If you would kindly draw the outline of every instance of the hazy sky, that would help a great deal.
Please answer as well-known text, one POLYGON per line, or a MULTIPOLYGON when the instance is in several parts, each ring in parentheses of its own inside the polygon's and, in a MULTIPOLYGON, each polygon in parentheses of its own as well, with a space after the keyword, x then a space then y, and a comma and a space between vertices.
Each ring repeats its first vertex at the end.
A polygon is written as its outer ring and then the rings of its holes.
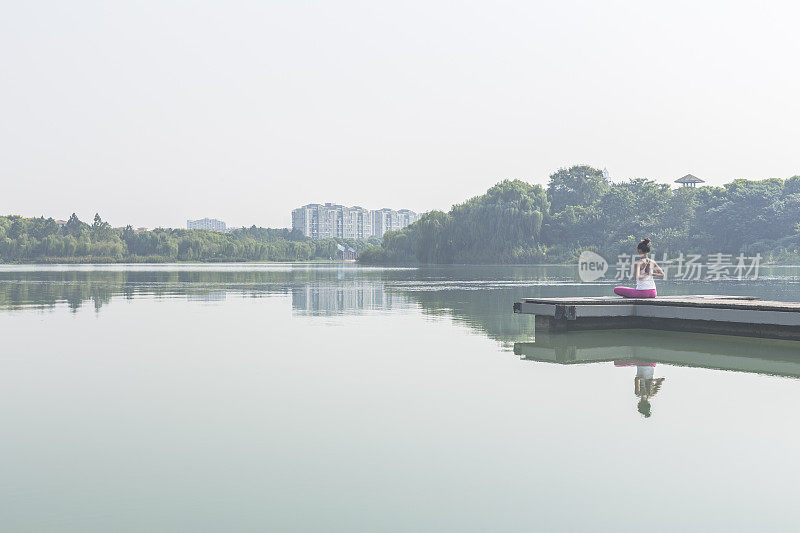
POLYGON ((218 217, 233 225, 289 226, 291 209, 304 203, 328 201, 374 208, 444 209, 482 192, 502 178, 519 178, 543 184, 557 168, 582 163, 608 168, 615 180, 641 176, 667 182, 690 172, 716 185, 734 178, 788 177, 800 173, 800 9, 798 2, 568 2, 435 2, 172 1, 90 2, 5 2, 0 24, 0 213, 65 218, 74 211, 87 220, 97 211, 114 225, 183 226, 187 218, 218 217))

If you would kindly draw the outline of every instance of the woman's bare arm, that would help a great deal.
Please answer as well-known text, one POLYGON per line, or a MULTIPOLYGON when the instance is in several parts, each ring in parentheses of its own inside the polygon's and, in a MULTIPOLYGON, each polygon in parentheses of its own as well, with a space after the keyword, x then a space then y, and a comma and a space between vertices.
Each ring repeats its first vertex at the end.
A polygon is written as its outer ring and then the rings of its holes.
POLYGON ((658 264, 654 261, 650 260, 651 265, 652 275, 655 277, 664 277, 664 272, 658 264))

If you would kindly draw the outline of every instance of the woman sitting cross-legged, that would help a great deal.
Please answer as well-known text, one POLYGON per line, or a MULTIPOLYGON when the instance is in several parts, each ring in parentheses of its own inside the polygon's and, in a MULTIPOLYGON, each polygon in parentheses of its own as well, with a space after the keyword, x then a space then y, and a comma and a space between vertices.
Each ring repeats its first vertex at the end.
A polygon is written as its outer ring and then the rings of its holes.
POLYGON ((637 245, 637 251, 641 255, 641 259, 637 261, 634 267, 634 274, 636 281, 636 289, 632 288, 619 286, 613 289, 614 293, 620 296, 631 298, 654 298, 657 296, 654 277, 664 277, 664 273, 657 263, 648 257, 650 250, 650 239, 646 238, 637 245))

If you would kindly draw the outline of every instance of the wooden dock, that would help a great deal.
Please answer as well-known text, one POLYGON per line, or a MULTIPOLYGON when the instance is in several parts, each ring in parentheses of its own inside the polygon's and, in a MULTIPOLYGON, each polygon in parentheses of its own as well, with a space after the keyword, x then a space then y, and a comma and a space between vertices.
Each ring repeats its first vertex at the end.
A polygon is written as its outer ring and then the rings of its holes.
POLYGON ((692 295, 639 299, 614 297, 528 298, 514 304, 514 313, 534 314, 536 331, 556 332, 577 330, 642 328, 746 336, 751 337, 800 340, 800 302, 767 301, 752 297, 709 295, 692 295))

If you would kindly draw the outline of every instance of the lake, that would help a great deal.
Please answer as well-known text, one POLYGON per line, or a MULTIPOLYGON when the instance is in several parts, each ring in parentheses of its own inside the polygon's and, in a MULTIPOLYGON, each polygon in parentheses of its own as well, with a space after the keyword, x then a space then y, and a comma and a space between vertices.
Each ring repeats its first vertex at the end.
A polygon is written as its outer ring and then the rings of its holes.
MULTIPOLYGON (((0 428, 0 531, 264 531, 287 532, 779 531, 794 530, 800 430, 791 428, 800 402, 800 343, 649 330, 584 332, 535 336, 532 317, 512 314, 512 304, 521 297, 609 295, 613 282, 579 283, 576 269, 567 266, 366 268, 350 264, 155 265, 0 266, 0 428)), ((660 282, 659 294, 731 294, 800 301, 800 267, 764 267, 758 281, 660 282)))

